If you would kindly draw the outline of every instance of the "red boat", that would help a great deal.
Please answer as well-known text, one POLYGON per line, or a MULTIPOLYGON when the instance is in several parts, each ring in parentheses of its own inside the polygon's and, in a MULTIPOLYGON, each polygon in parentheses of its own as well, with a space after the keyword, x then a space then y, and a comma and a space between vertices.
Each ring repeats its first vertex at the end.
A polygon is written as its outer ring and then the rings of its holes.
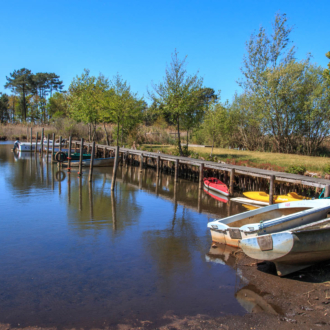
POLYGON ((221 194, 226 195, 224 196, 229 196, 229 194, 228 187, 222 182, 219 179, 211 177, 209 178, 205 178, 203 179, 205 188, 209 189, 207 190, 212 190, 221 194))

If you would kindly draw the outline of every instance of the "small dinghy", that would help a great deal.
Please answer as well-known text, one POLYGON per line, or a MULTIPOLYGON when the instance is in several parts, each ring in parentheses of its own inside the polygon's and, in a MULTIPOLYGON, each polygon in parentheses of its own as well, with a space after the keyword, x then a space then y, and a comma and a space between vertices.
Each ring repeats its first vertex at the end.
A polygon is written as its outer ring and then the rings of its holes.
POLYGON ((315 263, 330 259, 330 219, 327 218, 313 223, 293 228, 289 230, 262 236, 242 239, 240 245, 246 255, 252 258, 275 262, 278 276, 284 276, 310 266, 315 263))
MULTIPOLYGON (((295 192, 291 192, 286 195, 274 195, 273 198, 273 203, 277 203, 292 202, 302 200, 310 200, 310 198, 299 195, 295 192)), ((260 202, 269 203, 269 194, 268 194, 264 192, 256 191, 252 191, 250 192, 244 192, 243 195, 252 200, 258 201, 260 202)))
POLYGON ((216 178, 211 177, 209 178, 204 178, 203 181, 204 182, 204 186, 207 190, 211 190, 224 195, 226 196, 230 196, 229 195, 228 187, 223 182, 216 178))
MULTIPOLYGON (((108 158, 98 158, 93 160, 93 167, 104 167, 113 166, 114 164, 115 157, 112 157, 108 158)), ((75 160, 70 162, 70 166, 73 167, 79 167, 79 160, 75 160)), ((91 166, 90 165, 90 159, 88 160, 83 160, 82 162, 82 166, 85 167, 91 166)), ((61 164, 65 165, 63 166, 68 166, 68 163, 66 162, 61 164)))
POLYGON ((304 200, 295 202, 276 204, 230 216, 223 219, 213 221, 208 223, 211 233, 213 242, 217 244, 226 244, 238 247, 241 240, 247 238, 279 232, 299 226, 308 224, 326 218, 328 213, 330 213, 330 199, 319 199, 317 200, 304 200))

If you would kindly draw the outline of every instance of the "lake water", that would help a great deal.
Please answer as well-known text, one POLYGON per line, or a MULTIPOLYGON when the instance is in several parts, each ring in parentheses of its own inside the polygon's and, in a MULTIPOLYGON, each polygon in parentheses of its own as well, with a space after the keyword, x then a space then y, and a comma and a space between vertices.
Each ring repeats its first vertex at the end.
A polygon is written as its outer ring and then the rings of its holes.
POLYGON ((88 183, 88 169, 80 180, 74 171, 71 175, 33 154, 16 155, 11 151, 12 143, 0 145, 0 263, 0 323, 9 323, 14 326, 102 327, 130 322, 134 320, 147 320, 156 325, 163 321, 163 316, 171 313, 180 317, 204 314, 215 317, 227 314, 245 314, 245 310, 234 296, 244 284, 235 267, 235 263, 228 261, 228 253, 222 256, 212 255, 211 238, 207 225, 210 220, 245 211, 244 207, 238 204, 222 202, 199 190, 197 183, 182 179, 175 185, 172 176, 163 174, 157 179, 154 169, 143 170, 140 174, 138 167, 119 167, 115 192, 111 195, 112 168, 94 169, 93 184, 88 183))

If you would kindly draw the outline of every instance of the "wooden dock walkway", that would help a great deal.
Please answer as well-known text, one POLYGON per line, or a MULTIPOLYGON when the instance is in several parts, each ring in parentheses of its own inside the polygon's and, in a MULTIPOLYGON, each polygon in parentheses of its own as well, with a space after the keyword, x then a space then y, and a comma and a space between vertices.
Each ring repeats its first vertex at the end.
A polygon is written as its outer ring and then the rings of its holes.
MULTIPOLYGON (((269 180, 271 189, 270 190, 270 200, 272 197, 275 183, 288 183, 318 188, 325 188, 324 197, 330 197, 330 180, 310 177, 307 176, 267 170, 243 166, 219 163, 197 159, 170 155, 161 153, 130 149, 128 148, 119 148, 119 154, 124 161, 131 157, 137 158, 140 163, 147 159, 152 159, 158 173, 160 168, 164 162, 173 162, 175 167, 175 181, 177 181, 179 165, 183 164, 198 167, 199 169, 199 178, 200 188, 203 188, 202 174, 204 170, 223 171, 230 174, 230 182, 229 186, 231 194, 233 193, 234 179, 237 175, 248 177, 260 178, 269 180)), ((103 156, 107 152, 114 152, 117 147, 105 145, 95 144, 95 152, 103 152, 103 156)), ((80 147, 81 141, 73 141, 72 143, 74 148, 80 147)), ((84 142, 84 147, 87 147, 89 151, 93 144, 84 142)))

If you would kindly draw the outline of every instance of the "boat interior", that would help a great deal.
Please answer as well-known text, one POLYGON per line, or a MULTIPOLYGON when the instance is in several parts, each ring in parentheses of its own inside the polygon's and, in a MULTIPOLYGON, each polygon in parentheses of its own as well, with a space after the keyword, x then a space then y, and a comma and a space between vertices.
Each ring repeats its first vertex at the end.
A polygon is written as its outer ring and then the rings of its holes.
MULTIPOLYGON (((228 221, 229 219, 228 219, 222 223, 224 223, 231 226, 232 227, 240 227, 246 225, 255 223, 259 223, 260 221, 264 221, 263 222, 286 216, 292 214, 306 210, 310 209, 312 208, 306 207, 298 207, 296 208, 280 208, 257 214, 248 216, 248 217, 235 220, 236 217, 233 217, 232 221, 228 221)), ((221 220, 218 222, 222 222, 221 220)))
POLYGON ((313 223, 298 227, 295 228, 290 231, 294 232, 309 231, 310 231, 326 229, 330 229, 330 218, 327 218, 313 223))

